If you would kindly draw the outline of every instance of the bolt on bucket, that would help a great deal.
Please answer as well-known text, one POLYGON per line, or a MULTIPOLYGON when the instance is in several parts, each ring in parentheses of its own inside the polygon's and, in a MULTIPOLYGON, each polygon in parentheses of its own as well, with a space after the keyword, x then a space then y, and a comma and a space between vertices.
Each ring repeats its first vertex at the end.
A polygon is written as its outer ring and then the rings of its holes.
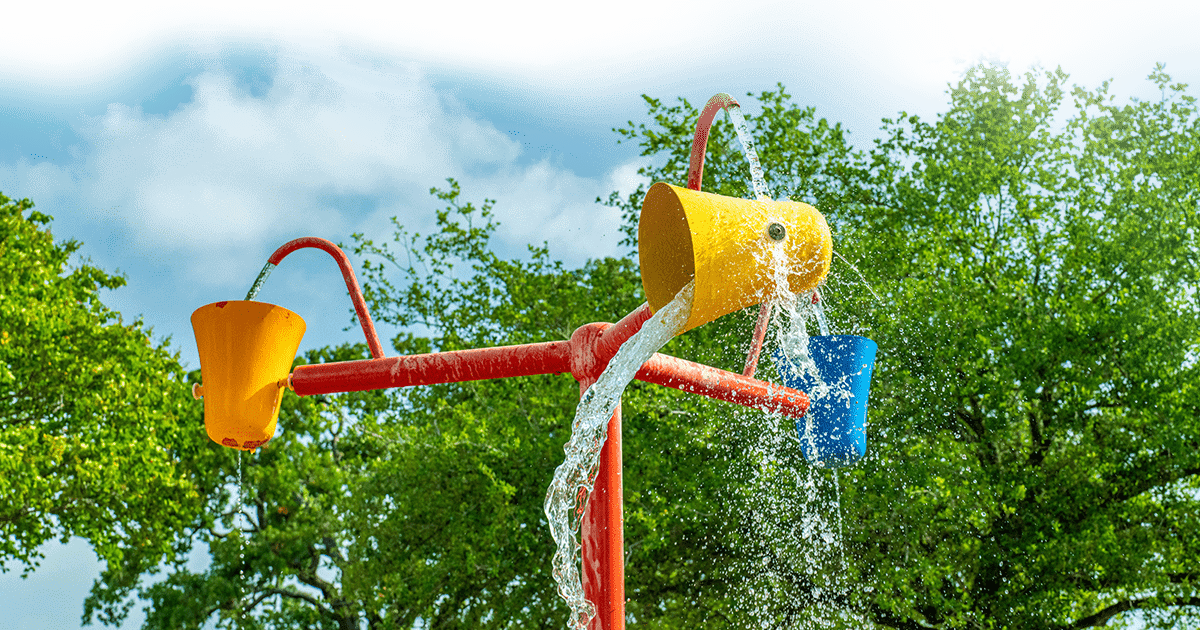
POLYGON ((809 393, 810 405, 806 414, 796 424, 804 457, 816 466, 826 468, 850 465, 865 455, 866 445, 865 425, 871 376, 877 349, 877 343, 864 337, 852 335, 830 335, 809 337, 809 353, 815 364, 820 380, 797 369, 796 361, 786 356, 782 349, 775 349, 773 357, 784 385, 809 393))
POLYGON ((251 450, 267 443, 274 435, 282 396, 295 355, 306 328, 303 318, 286 308, 262 302, 248 301, 225 301, 206 305, 196 310, 191 317, 201 364, 202 385, 195 390, 203 396, 205 425, 209 438, 222 445, 241 450, 251 450))

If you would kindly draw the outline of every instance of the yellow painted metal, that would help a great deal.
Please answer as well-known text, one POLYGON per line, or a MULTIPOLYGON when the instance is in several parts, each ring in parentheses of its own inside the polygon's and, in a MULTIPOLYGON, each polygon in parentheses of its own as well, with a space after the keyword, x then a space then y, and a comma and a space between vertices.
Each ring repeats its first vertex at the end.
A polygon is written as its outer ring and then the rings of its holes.
POLYGON ((216 442, 235 449, 252 450, 268 442, 274 435, 283 389, 286 385, 293 361, 306 327, 301 316, 282 307, 257 301, 227 301, 206 305, 196 310, 191 318, 199 352, 203 385, 199 390, 203 395, 205 424, 209 437, 216 442))
POLYGON ((690 315, 683 330, 694 328, 733 311, 765 301, 775 289, 776 258, 783 262, 789 291, 802 294, 818 286, 828 273, 832 255, 832 239, 826 219, 811 205, 799 202, 737 199, 683 188, 660 182, 653 185, 645 197, 639 224, 639 258, 643 286, 653 312, 670 302, 687 283, 695 278, 695 295, 690 315), (774 239, 767 232, 773 222, 783 226, 787 233, 781 242, 774 239))

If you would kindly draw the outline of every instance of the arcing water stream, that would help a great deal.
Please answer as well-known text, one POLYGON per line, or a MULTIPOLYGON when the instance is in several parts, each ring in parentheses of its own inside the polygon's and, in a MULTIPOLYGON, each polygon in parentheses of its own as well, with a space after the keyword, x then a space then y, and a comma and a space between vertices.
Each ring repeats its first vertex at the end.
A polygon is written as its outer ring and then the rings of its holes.
POLYGON ((694 284, 688 283, 671 302, 659 310, 632 336, 622 345, 596 382, 586 392, 579 403, 572 427, 572 436, 564 448, 566 455, 564 462, 557 468, 547 492, 544 508, 557 549, 553 559, 553 573, 560 594, 572 610, 571 622, 573 627, 582 630, 596 613, 594 605, 585 598, 580 574, 581 550, 579 539, 580 521, 597 476, 600 455, 607 433, 608 421, 612 416, 626 387, 644 363, 677 334, 686 322, 691 310, 694 284))
POLYGON ((729 106, 725 110, 730 122, 734 127, 737 136, 742 146, 743 152, 749 165, 753 190, 757 200, 771 200, 771 195, 765 181, 765 176, 744 117, 738 106, 729 106))

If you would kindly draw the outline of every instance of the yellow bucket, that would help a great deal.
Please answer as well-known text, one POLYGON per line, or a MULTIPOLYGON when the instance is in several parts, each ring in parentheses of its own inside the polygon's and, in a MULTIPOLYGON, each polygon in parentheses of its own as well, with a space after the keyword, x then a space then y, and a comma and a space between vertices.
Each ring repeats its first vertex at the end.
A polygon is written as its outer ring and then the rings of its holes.
POLYGON ((829 272, 832 254, 832 239, 826 219, 812 206, 801 202, 744 200, 691 190, 659 182, 651 187, 644 200, 638 230, 639 261, 644 289, 653 312, 669 303, 688 282, 695 279, 695 293, 690 315, 683 330, 694 328, 733 311, 768 300, 784 276, 791 293, 803 293, 816 288, 829 272))
POLYGON ((196 310, 191 318, 200 357, 206 431, 212 440, 225 446, 242 450, 251 450, 266 444, 274 435, 282 396, 293 361, 306 327, 302 317, 287 309, 267 303, 251 301, 225 301, 206 305, 196 310))

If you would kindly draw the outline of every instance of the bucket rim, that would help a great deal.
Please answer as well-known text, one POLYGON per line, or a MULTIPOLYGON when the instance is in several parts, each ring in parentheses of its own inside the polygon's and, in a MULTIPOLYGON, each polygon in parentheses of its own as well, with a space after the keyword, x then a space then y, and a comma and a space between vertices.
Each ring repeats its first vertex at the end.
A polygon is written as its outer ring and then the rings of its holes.
POLYGON ((230 304, 246 304, 261 305, 268 310, 273 310, 277 309, 293 315, 299 316, 299 314, 283 306, 267 302, 256 300, 223 300, 203 305, 199 307, 193 312, 193 316, 198 313, 211 307, 222 308, 230 304))

